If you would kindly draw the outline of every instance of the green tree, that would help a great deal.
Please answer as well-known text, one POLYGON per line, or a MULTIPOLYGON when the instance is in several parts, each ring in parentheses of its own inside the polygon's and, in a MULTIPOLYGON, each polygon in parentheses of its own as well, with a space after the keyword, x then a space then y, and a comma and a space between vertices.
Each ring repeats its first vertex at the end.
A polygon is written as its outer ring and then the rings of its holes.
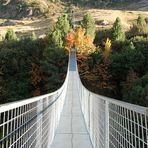
POLYGON ((118 17, 117 17, 113 25, 112 30, 112 39, 115 41, 124 41, 125 39, 125 33, 123 31, 120 18, 118 17))
POLYGON ((32 31, 31 38, 33 41, 37 39, 37 37, 34 31, 33 33, 32 31))
POLYGON ((58 28, 61 32, 62 37, 66 37, 64 36, 71 31, 71 28, 69 19, 67 14, 62 15, 64 16, 59 17, 57 22, 55 26, 56 31, 58 28))
POLYGON ((69 20, 68 15, 65 14, 57 19, 59 20, 57 21, 53 31, 52 32, 49 37, 50 46, 58 48, 62 48, 64 43, 66 34, 68 34, 71 30, 71 28, 69 20))
POLYGON ((15 33, 12 29, 10 29, 6 32, 5 39, 5 40, 9 41, 13 41, 17 40, 17 37, 15 33))
POLYGON ((85 28, 86 30, 86 35, 90 35, 94 40, 95 36, 96 27, 94 18, 89 14, 86 14, 83 18, 82 22, 81 23, 82 28, 85 28))
POLYGON ((62 33, 59 29, 55 28, 56 29, 52 32, 51 37, 51 42, 53 47, 62 48, 63 46, 63 42, 62 33))
POLYGON ((142 25, 140 26, 146 25, 146 23, 145 18, 141 15, 140 14, 137 20, 137 25, 142 25))

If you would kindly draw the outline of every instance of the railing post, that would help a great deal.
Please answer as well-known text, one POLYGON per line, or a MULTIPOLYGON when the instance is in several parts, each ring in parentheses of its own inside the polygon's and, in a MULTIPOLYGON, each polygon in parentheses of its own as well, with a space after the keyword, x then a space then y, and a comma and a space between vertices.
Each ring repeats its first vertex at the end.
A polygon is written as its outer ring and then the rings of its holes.
POLYGON ((109 105, 108 101, 105 101, 105 148, 109 148, 109 105))
POLYGON ((42 115, 41 111, 43 110, 43 100, 39 100, 37 103, 37 136, 36 134, 37 138, 37 148, 41 148, 42 146, 42 115))

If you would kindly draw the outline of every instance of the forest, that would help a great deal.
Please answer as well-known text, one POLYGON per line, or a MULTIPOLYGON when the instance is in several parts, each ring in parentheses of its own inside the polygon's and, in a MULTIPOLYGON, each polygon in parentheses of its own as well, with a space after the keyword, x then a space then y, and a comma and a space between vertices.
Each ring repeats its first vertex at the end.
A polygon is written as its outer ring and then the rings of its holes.
POLYGON ((144 106, 148 106, 148 44, 148 25, 146 22, 144 17, 140 15, 129 31, 124 32, 121 21, 119 17, 117 17, 111 29, 105 30, 96 31, 94 18, 90 14, 86 14, 81 22, 79 27, 74 31, 70 33, 67 37, 67 43, 66 48, 70 50, 73 45, 76 45, 77 49, 77 54, 78 64, 80 76, 84 85, 90 90, 96 93, 113 98, 140 105, 144 106))
POLYGON ((66 75, 68 59, 68 55, 64 49, 63 43, 65 34, 66 34, 72 29, 66 15, 60 17, 57 22, 52 32, 48 33, 46 37, 42 39, 37 38, 34 32, 32 34, 29 38, 22 39, 18 39, 14 31, 12 30, 8 30, 3 41, 0 42, 0 95, 0 103, 4 103, 28 98, 44 94, 55 91, 61 86, 64 81, 66 75))
POLYGON ((97 30, 96 27, 94 18, 88 13, 84 15, 82 22, 81 20, 78 26, 74 28, 71 21, 70 17, 66 14, 59 17, 52 31, 47 33, 46 38, 37 38, 34 32, 32 32, 32 36, 24 39, 18 39, 14 31, 12 30, 8 30, 4 39, 0 43, 0 103, 4 103, 28 98, 34 96, 36 96, 51 92, 59 88, 64 81, 66 75, 68 59, 68 54, 74 45, 77 49, 77 58, 79 71, 82 82, 88 89, 96 93, 117 99, 144 106, 148 106, 148 25, 143 16, 140 14, 136 21, 131 28, 131 29, 125 32, 122 27, 122 23, 119 17, 117 17, 111 29, 97 30))

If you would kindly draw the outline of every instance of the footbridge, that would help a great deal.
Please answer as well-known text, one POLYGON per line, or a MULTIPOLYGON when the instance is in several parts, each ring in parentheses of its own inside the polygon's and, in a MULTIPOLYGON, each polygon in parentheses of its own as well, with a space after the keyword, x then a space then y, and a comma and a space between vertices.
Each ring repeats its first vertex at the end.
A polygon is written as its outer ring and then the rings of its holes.
POLYGON ((148 108, 143 107, 119 101, 109 98, 95 94, 86 89, 81 82, 78 72, 75 52, 73 50, 69 57, 69 62, 66 79, 64 83, 60 89, 52 93, 37 97, 7 104, 1 105, 0 108, 0 148, 148 148, 148 108))

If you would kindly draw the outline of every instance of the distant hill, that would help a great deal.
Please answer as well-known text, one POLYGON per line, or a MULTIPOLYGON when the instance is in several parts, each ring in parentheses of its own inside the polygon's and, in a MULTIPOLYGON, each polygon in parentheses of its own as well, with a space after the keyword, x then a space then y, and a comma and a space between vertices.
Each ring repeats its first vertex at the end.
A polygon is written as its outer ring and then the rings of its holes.
POLYGON ((16 18, 14 19, 19 18, 30 17, 43 16, 54 15, 56 13, 60 12, 62 8, 62 5, 59 3, 54 4, 54 3, 47 0, 0 0, 0 18, 10 18, 8 19, 16 18))
POLYGON ((59 12, 60 13, 63 8, 64 8, 68 9, 66 7, 71 5, 72 4, 76 6, 80 6, 82 9, 83 7, 88 9, 91 8, 114 9, 133 10, 137 10, 148 11, 148 0, 0 0, 0 18, 16 18, 20 18, 46 16, 53 16, 54 14, 59 12))
POLYGON ((126 9, 131 10, 139 10, 148 11, 148 0, 69 0, 71 1, 67 0, 63 0, 66 1, 69 3, 72 3, 78 6, 84 7, 87 8, 92 8, 107 9, 121 9, 128 10, 126 9))

